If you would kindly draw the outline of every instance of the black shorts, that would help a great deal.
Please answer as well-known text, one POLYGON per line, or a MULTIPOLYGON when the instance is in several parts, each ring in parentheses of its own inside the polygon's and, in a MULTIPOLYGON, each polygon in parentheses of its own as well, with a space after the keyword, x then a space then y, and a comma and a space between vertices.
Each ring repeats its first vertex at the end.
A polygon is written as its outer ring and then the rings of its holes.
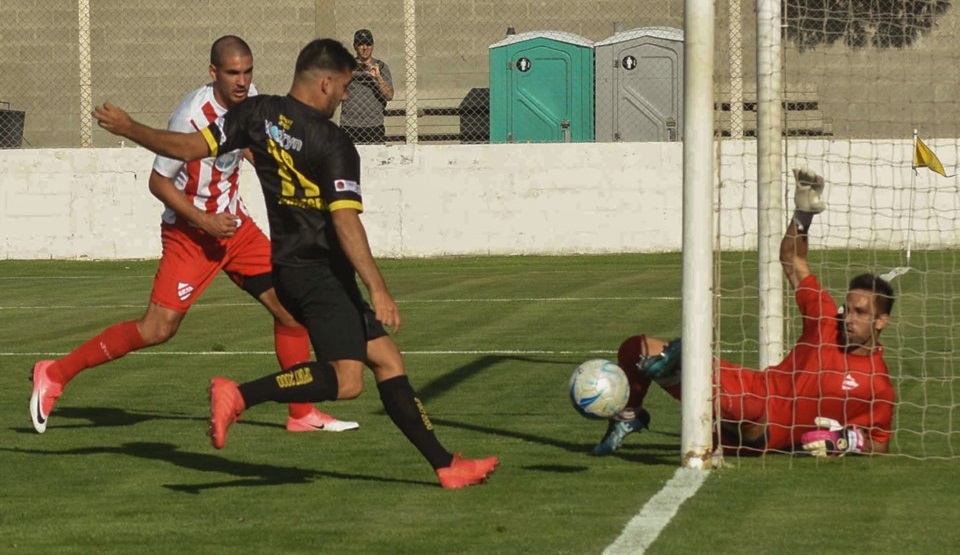
POLYGON ((338 360, 352 360, 367 361, 367 341, 387 335, 386 331, 362 296, 353 271, 334 272, 328 265, 307 268, 274 266, 273 270, 275 290, 281 303, 308 331, 317 359, 323 362, 338 360))

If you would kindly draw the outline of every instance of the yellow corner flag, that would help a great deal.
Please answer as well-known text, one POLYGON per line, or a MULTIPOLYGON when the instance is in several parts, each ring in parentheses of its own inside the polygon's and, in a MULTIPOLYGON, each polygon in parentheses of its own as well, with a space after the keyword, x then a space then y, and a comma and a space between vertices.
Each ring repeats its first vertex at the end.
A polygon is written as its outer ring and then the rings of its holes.
POLYGON ((925 145, 921 139, 916 138, 916 142, 913 165, 914 169, 925 167, 945 177, 954 177, 951 175, 947 175, 942 164, 934 152, 930 148, 925 145))

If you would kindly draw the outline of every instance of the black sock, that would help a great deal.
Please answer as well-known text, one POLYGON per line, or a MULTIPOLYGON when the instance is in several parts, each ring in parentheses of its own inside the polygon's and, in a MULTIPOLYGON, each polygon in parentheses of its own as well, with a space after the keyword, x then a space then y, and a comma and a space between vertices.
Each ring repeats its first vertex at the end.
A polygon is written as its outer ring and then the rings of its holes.
POLYGON ((268 401, 284 403, 299 403, 335 400, 338 395, 338 380, 336 372, 330 364, 319 362, 310 362, 291 367, 281 372, 263 377, 240 385, 239 389, 247 408, 268 401))
POLYGON ((403 375, 386 380, 377 385, 384 408, 393 422, 414 445, 435 469, 451 466, 453 456, 439 442, 436 437, 431 423, 420 401, 416 396, 407 376, 403 375))

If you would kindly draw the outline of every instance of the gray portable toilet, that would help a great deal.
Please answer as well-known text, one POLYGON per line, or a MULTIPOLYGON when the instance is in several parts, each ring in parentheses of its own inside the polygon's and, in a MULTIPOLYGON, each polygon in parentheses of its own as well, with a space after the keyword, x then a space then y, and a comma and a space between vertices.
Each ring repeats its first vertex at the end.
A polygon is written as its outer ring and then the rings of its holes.
POLYGON ((620 32, 595 44, 596 141, 666 142, 682 140, 683 118, 683 30, 667 27, 647 27, 620 32))

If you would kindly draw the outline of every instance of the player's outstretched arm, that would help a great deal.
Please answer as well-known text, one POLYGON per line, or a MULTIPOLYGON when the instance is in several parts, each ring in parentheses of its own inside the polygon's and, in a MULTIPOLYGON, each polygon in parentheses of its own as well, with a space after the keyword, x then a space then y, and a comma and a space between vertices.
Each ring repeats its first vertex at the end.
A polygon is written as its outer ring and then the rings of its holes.
POLYGON ((781 243, 780 254, 780 260, 787 279, 795 289, 803 279, 810 274, 807 258, 809 246, 807 235, 814 215, 822 212, 826 209, 826 205, 822 198, 825 182, 823 177, 808 169, 793 169, 796 182, 794 198, 795 210, 794 215, 789 224, 781 243))
POLYGON ((187 133, 181 133, 152 128, 134 120, 122 109, 108 102, 94 108, 93 115, 98 121, 99 126, 111 133, 128 139, 160 155, 185 161, 189 161, 207 157, 210 153, 210 146, 201 132, 187 133))
POLYGON ((796 222, 791 221, 781 242, 780 249, 780 261, 785 275, 788 281, 795 290, 810 273, 809 265, 807 261, 808 245, 808 238, 806 233, 799 230, 796 222))
POLYGON ((366 234, 357 210, 350 208, 341 208, 331 212, 334 227, 344 252, 354 267, 370 294, 370 300, 378 321, 392 329, 395 334, 399 331, 401 320, 397 305, 388 290, 384 279, 373 257, 366 234))

